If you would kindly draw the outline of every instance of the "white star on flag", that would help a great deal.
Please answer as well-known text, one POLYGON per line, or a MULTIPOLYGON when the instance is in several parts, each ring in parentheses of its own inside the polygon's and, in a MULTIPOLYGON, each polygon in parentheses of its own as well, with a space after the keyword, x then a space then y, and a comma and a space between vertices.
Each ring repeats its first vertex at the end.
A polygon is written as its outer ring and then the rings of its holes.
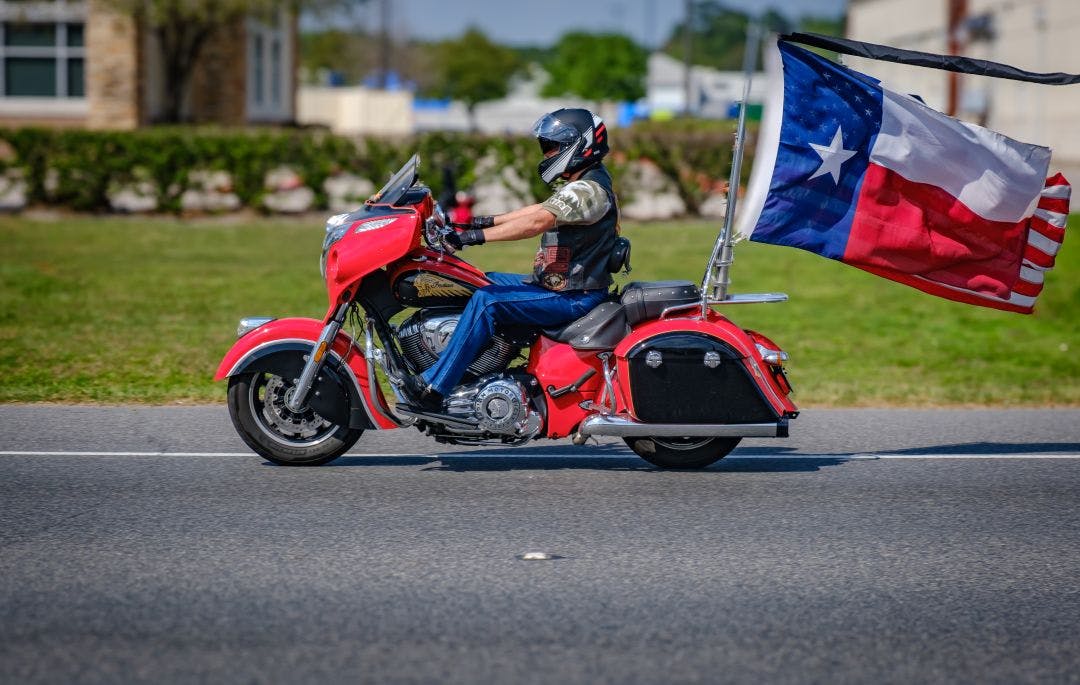
POLYGON ((818 169, 808 179, 812 179, 827 174, 831 175, 835 184, 839 184, 841 169, 843 163, 855 155, 855 151, 843 149, 842 128, 838 125, 830 144, 826 146, 810 143, 810 145, 821 158, 822 162, 818 169))

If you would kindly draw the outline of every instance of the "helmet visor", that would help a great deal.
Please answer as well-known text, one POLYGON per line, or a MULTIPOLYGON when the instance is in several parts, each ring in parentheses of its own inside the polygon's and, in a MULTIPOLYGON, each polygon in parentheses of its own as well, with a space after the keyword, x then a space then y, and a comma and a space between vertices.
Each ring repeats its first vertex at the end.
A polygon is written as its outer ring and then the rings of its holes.
POLYGON ((538 138, 538 139, 542 153, 547 154, 553 151, 556 151, 563 145, 557 141, 545 138, 538 138))
POLYGON ((540 139, 542 146, 546 140, 563 145, 573 143, 580 135, 579 131, 573 126, 564 122, 549 113, 541 118, 533 125, 533 135, 540 139))

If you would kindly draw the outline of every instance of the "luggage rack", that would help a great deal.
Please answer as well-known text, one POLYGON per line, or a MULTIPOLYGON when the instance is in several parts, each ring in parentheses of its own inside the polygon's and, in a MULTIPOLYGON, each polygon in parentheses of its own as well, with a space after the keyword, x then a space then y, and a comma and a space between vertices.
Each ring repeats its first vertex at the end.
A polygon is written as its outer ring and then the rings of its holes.
POLYGON ((786 293, 749 293, 747 294, 733 294, 727 295, 725 299, 709 299, 707 305, 724 305, 786 302, 789 298, 786 293))
POLYGON ((730 305, 786 302, 789 298, 786 293, 749 293, 745 294, 728 294, 725 299, 703 298, 701 302, 696 302, 671 306, 664 309, 660 316, 661 320, 670 314, 691 309, 703 308, 703 316, 707 315, 708 307, 716 305, 730 305))
POLYGON ((702 297, 700 303, 670 307, 661 316, 671 311, 700 307, 702 319, 706 317, 710 306, 721 305, 787 302, 788 296, 783 293, 728 294, 730 283, 729 270, 733 260, 733 225, 746 133, 746 104, 749 97, 751 81, 762 31, 761 26, 753 22, 749 27, 744 56, 744 89, 741 103, 727 198, 727 207, 723 227, 715 243, 701 287, 702 297))

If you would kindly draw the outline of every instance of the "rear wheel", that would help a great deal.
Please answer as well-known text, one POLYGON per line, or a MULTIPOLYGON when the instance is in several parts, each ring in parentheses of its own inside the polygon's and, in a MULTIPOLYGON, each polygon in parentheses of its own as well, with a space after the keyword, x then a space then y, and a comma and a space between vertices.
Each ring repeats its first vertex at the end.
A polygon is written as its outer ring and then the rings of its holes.
POLYGON ((742 440, 738 437, 666 437, 651 436, 647 437, 628 437, 623 440, 641 458, 658 467, 672 469, 697 469, 704 468, 727 456, 742 440))
POLYGON ((234 426, 245 443, 257 453, 273 463, 290 466, 315 466, 325 464, 337 458, 355 444, 364 431, 336 424, 324 418, 309 407, 294 413, 284 405, 294 383, 274 374, 262 372, 231 377, 228 390, 228 405, 234 426))

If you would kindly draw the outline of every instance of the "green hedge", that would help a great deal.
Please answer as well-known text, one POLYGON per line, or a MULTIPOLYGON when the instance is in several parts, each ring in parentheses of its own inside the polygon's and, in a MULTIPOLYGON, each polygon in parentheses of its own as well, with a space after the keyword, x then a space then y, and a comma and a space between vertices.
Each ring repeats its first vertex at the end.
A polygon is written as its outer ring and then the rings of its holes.
MULTIPOLYGON (((190 175, 195 170, 227 171, 232 177, 233 191, 248 208, 261 208, 267 173, 283 164, 293 169, 316 194, 316 208, 327 207, 322 183, 330 176, 346 171, 379 183, 413 152, 419 152, 427 169, 423 179, 439 192, 444 164, 456 167, 459 186, 468 186, 476 180, 477 162, 491 154, 499 164, 513 168, 527 183, 534 200, 544 197, 546 189, 535 173, 539 155, 535 140, 526 136, 493 137, 452 133, 432 133, 404 139, 349 139, 320 131, 262 129, 240 130, 171 127, 119 132, 28 128, 0 129, 0 141, 6 144, 0 162, 4 169, 20 169, 26 182, 28 203, 63 206, 78 211, 108 211, 110 191, 135 183, 149 183, 162 211, 179 211, 181 194, 192 186, 190 175)), ((729 122, 690 125, 675 122, 614 130, 613 151, 608 163, 618 180, 631 160, 648 159, 673 183, 691 213, 695 213, 702 200, 729 176, 734 125, 729 122)))

